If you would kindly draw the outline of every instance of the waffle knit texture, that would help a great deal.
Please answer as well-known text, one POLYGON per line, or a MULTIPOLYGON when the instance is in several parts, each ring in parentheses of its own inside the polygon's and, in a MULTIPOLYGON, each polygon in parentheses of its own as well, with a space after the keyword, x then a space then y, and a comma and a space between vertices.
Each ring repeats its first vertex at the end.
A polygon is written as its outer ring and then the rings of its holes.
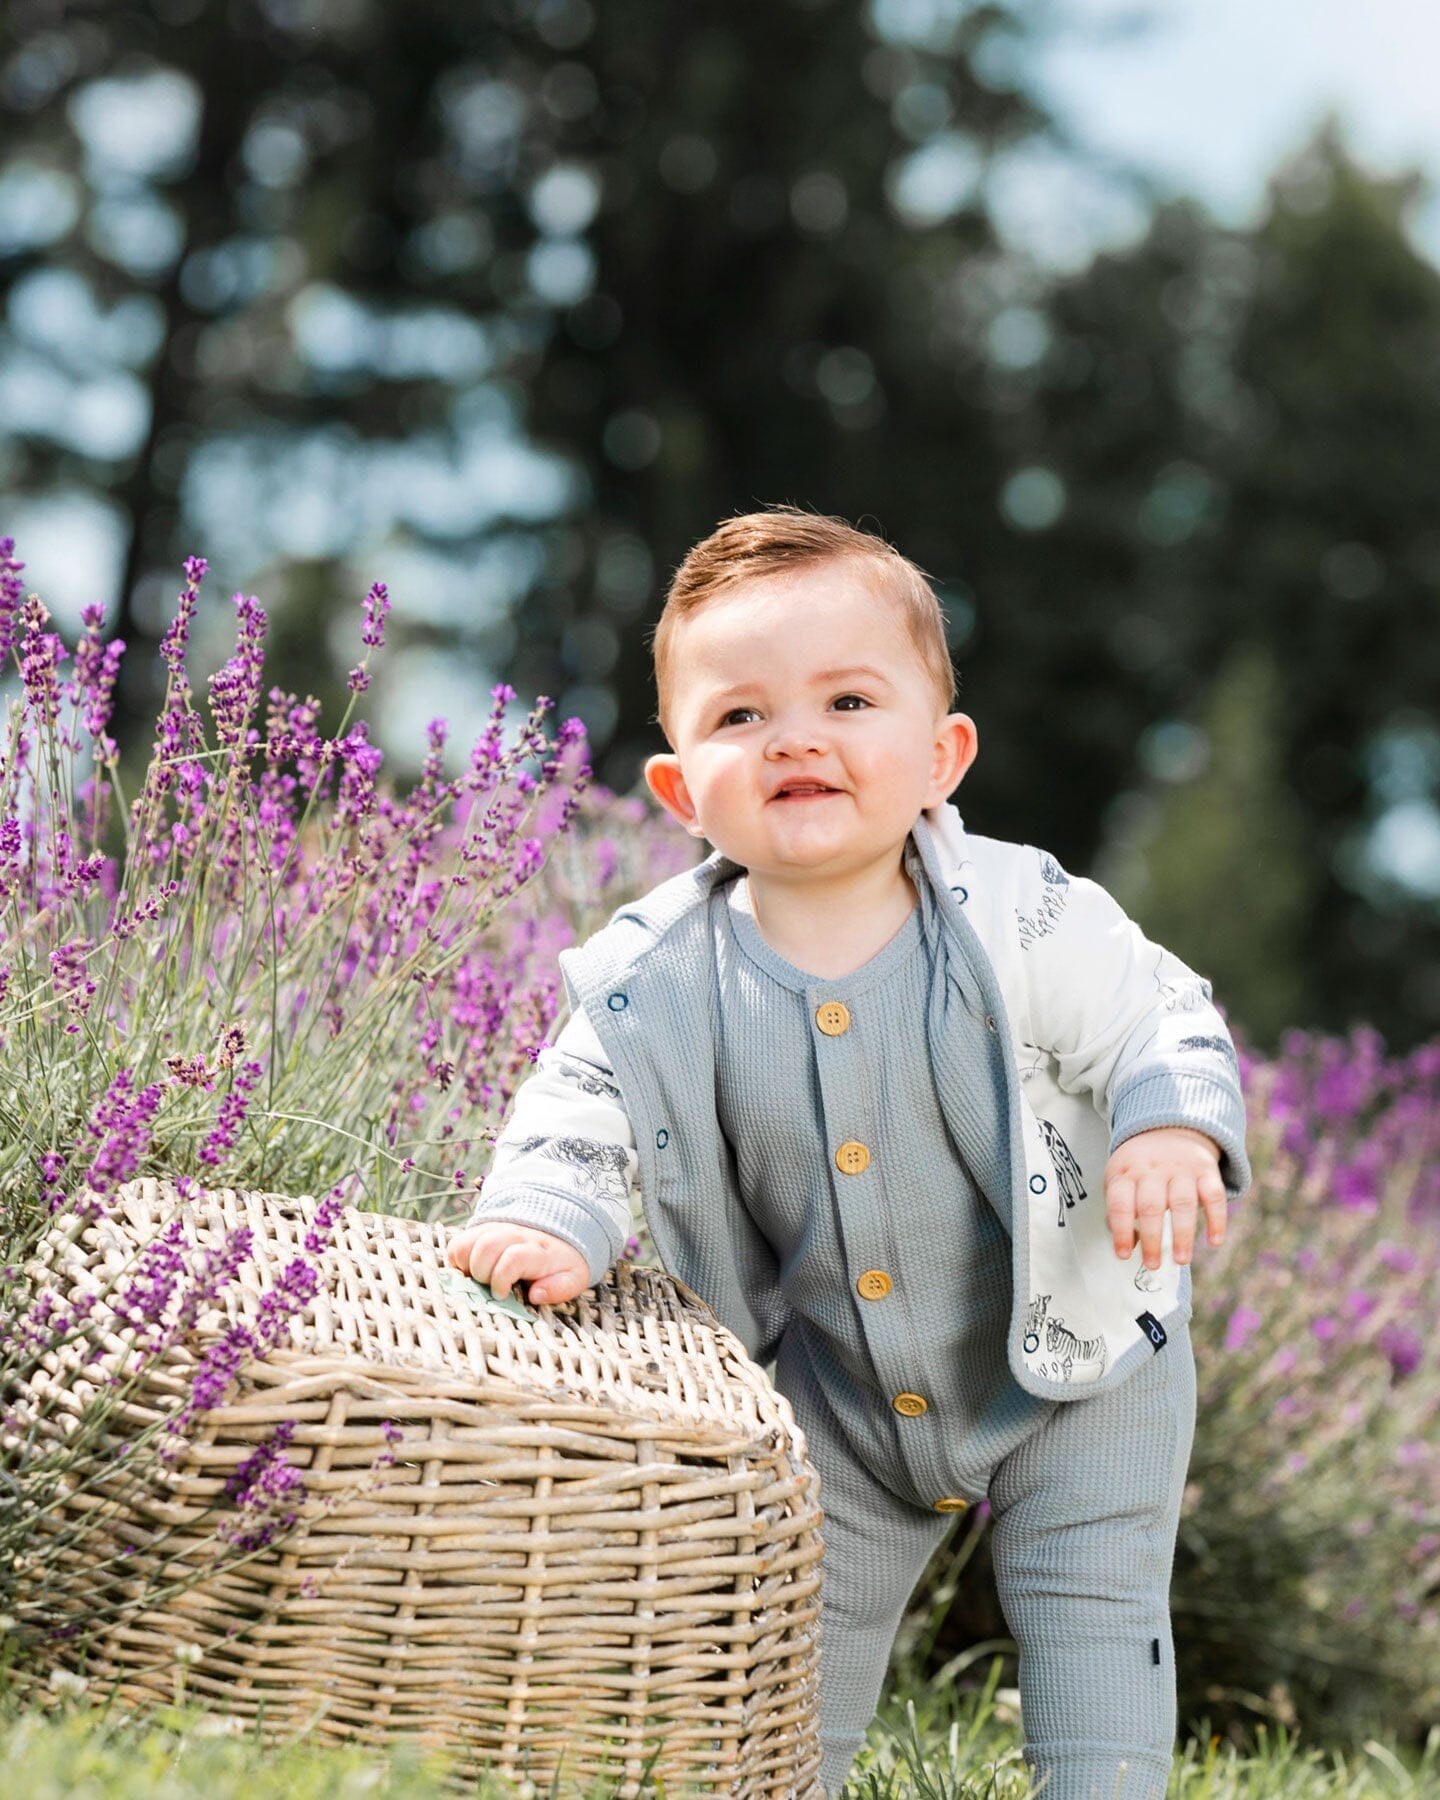
MULTIPOLYGON (((926 1053, 924 1021, 943 984, 943 947, 933 898, 919 881, 919 905, 900 932, 864 966, 839 981, 816 981, 765 944, 738 880, 711 896, 719 992, 717 1104, 743 1192, 757 1197, 794 1317, 781 1340, 774 1379, 790 1400, 821 1480, 825 1548, 821 1659, 822 1785, 836 1795, 875 1709, 903 1605, 954 1515, 935 1512, 938 1498, 993 1501, 995 1568, 1006 1617, 1021 1649, 1020 1685, 1029 1764, 1058 1800, 1133 1800, 1165 1792, 1176 1722, 1168 1594, 1178 1509, 1193 1431, 1193 1369, 1186 1332, 1116 1393, 1066 1408, 1022 1391, 1003 1355, 1012 1293, 1009 1239, 970 1172, 967 1157, 994 1158, 993 1139, 957 1145, 946 1125, 926 1053), (843 1173, 826 1145, 863 1143, 872 1153, 860 1173, 843 1173), (843 1030, 819 1030, 820 1008, 840 1001, 848 1017, 843 1030), (885 1273, 889 1286, 864 1299, 855 1272, 885 1273), (927 1409, 912 1417, 895 1410, 895 1394, 924 1397, 927 1409), (1058 1411, 1074 1423, 1050 1428, 1058 1411)), ((994 1052, 994 1033, 960 1009, 945 1025, 982 1067, 994 1052)))
MULTIPOLYGON (((1164 1800, 1170 1773, 1176 1725, 1175 1671, 1168 1598, 1176 1535, 1195 1419, 1195 1372, 1188 1327, 1182 1325, 1153 1359, 1119 1388, 1051 1408, 1036 1427, 991 1474, 992 1557, 1002 1608, 1017 1645, 1025 1758, 1048 1800, 1164 1800)), ((774 1374, 806 1436, 808 1453, 820 1476, 825 1550, 822 1598, 820 1731, 823 1787, 836 1800, 880 1697, 891 1647, 907 1598, 954 1521, 906 1503, 868 1470, 815 1374, 801 1334, 785 1334, 774 1374)))
MULTIPOLYGON (((837 981, 820 981, 796 968, 766 944, 749 910, 743 881, 719 889, 710 902, 716 944, 719 1003, 717 1101, 722 1129, 735 1150, 740 1189, 755 1199, 808 1360, 847 1430, 854 1452, 893 1491, 929 1510, 939 1498, 981 1499, 994 1463, 1023 1440, 1054 1404, 1023 1392, 1008 1367, 1004 1349, 1012 1296, 1010 1238, 970 1173, 970 1162, 996 1162, 993 1131, 957 1146, 948 1131, 925 1046, 928 1007, 947 1003, 934 901, 922 884, 920 904, 897 935, 860 969, 837 981), (843 1173, 828 1146, 865 1145, 870 1159, 859 1173, 843 1173), (849 1020, 844 1030, 827 1034, 815 1022, 825 1003, 843 1003, 849 1020), (925 1412, 905 1417, 892 1402, 902 1392, 925 1398, 925 1412)), ((982 1069, 998 1053, 993 1033, 957 1005, 944 1027, 982 1069)))

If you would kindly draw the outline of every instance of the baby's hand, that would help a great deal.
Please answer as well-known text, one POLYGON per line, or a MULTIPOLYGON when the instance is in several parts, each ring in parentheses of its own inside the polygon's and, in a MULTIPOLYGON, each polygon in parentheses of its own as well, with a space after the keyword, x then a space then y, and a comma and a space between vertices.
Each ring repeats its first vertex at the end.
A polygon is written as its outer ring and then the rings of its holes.
POLYGON ((1209 1136, 1195 1129, 1177 1126, 1148 1129, 1125 1140, 1109 1158, 1104 1172, 1105 1214, 1119 1258, 1133 1254, 1137 1220, 1144 1266, 1158 1269, 1161 1257, 1161 1230, 1167 1206, 1172 1215, 1172 1246, 1175 1263, 1188 1263, 1193 1251, 1198 1207, 1205 1208, 1208 1243, 1217 1247, 1225 1238, 1227 1201, 1219 1170, 1220 1148, 1209 1136))
POLYGON ((489 1286, 498 1299, 506 1298, 517 1281, 528 1281, 527 1299, 531 1305, 564 1303, 585 1291, 591 1284, 586 1260, 571 1244, 540 1230, 501 1220, 469 1225, 450 1238, 445 1251, 448 1263, 489 1286))

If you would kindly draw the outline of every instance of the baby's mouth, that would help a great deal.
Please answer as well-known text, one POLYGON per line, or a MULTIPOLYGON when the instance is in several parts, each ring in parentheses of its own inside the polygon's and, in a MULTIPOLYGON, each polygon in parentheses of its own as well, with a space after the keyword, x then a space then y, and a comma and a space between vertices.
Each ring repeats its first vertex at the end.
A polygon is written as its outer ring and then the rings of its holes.
POLYGON ((773 800, 781 801, 814 799, 834 795, 839 791, 825 784, 806 782, 795 782, 786 784, 772 795, 773 800))

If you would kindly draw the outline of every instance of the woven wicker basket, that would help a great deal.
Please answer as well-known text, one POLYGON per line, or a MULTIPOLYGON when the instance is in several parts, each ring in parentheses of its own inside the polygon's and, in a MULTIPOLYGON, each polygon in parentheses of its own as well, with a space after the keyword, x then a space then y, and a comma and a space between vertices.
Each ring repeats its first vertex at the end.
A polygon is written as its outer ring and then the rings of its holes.
MULTIPOLYGON (((188 1527, 196 1558, 214 1557, 214 1506, 231 1471, 283 1420, 295 1424, 289 1454, 307 1479, 300 1534, 100 1633, 90 1647, 86 1673, 130 1699, 173 1698, 182 1644, 186 1696, 279 1739, 294 1732, 379 1745, 403 1734, 457 1753, 457 1776, 486 1769, 541 1785, 594 1784, 623 1796, 648 1791, 657 1773, 671 1792, 820 1799, 817 1715, 820 1560, 818 1482, 787 1404, 693 1292, 658 1271, 623 1265, 579 1300, 520 1318, 484 1306, 444 1264, 446 1227, 347 1209, 322 1264, 322 1289, 285 1348, 249 1365, 229 1403, 203 1416, 170 1480, 124 1518, 139 1584, 156 1525, 188 1527), (403 1431, 392 1466, 375 1469, 386 1421, 403 1431)), ((240 1223, 254 1227, 255 1254, 224 1300, 230 1319, 245 1319, 302 1243, 313 1201, 219 1190, 184 1206, 186 1237, 195 1245, 217 1244, 240 1223)), ((62 1293, 103 1284, 177 1211, 175 1190, 148 1180, 124 1188, 109 1217, 72 1243, 55 1233, 43 1253, 49 1283, 62 1293)), ((177 1404, 199 1353, 228 1322, 218 1310, 149 1374, 117 1436, 177 1404)))

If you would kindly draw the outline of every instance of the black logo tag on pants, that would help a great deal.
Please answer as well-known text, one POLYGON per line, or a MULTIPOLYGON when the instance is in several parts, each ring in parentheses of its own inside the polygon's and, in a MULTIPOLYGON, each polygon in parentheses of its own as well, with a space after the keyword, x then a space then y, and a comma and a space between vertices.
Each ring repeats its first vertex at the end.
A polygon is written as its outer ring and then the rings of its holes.
POLYGON ((1148 1338, 1154 1351, 1158 1352, 1167 1342, 1167 1335, 1163 1327, 1155 1317, 1147 1311, 1138 1315, 1137 1322, 1148 1338))

